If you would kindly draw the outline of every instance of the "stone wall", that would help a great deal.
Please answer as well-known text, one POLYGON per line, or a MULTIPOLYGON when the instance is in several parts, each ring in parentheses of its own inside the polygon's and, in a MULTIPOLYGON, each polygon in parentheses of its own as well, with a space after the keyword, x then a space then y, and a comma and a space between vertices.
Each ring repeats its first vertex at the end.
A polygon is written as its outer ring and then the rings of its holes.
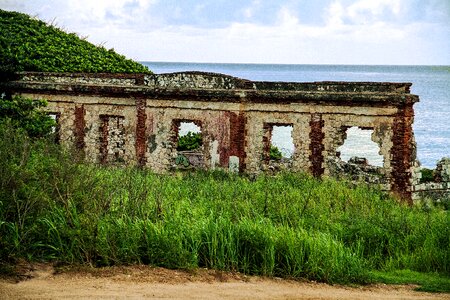
POLYGON ((411 83, 342 82, 316 82, 304 83, 264 82, 252 81, 214 73, 192 72, 153 75, 135 74, 79 74, 26 72, 17 74, 17 80, 2 85, 13 93, 36 99, 48 99, 47 111, 58 116, 60 139, 62 144, 80 149, 89 161, 101 163, 123 163, 146 166, 157 172, 168 172, 178 167, 179 154, 176 148, 179 122, 193 122, 201 128, 203 139, 201 153, 187 154, 195 165, 210 169, 221 168, 250 173, 258 173, 273 169, 268 154, 273 126, 292 126, 292 138, 295 149, 291 159, 276 164, 277 168, 308 172, 318 176, 332 176, 340 162, 338 147, 344 143, 346 129, 353 126, 373 130, 372 140, 379 145, 384 162, 380 170, 383 179, 381 183, 386 190, 390 190, 408 201, 412 199, 412 176, 415 159, 415 145, 412 127, 414 113, 413 104, 418 101, 418 96, 410 94, 411 83))
POLYGON ((450 158, 442 158, 437 164, 436 168, 433 172, 434 177, 432 181, 428 182, 422 182, 421 177, 420 167, 416 167, 413 178, 414 179, 413 190, 412 196, 413 200, 430 200, 434 202, 441 203, 450 209, 450 158))

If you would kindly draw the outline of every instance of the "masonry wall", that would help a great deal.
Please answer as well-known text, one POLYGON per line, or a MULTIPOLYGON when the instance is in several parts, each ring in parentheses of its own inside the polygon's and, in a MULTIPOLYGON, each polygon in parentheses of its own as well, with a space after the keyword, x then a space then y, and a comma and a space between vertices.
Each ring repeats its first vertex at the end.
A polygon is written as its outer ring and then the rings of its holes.
POLYGON ((290 166, 290 170, 309 172, 317 176, 330 176, 333 172, 335 159, 339 160, 337 148, 344 143, 346 129, 355 126, 366 129, 373 129, 372 140, 378 144, 384 160, 382 170, 385 177, 383 188, 394 192, 411 202, 412 182, 412 171, 415 159, 415 144, 412 130, 413 114, 412 106, 419 98, 408 93, 410 84, 392 83, 353 83, 331 82, 307 83, 254 82, 219 74, 193 72, 157 75, 67 74, 41 73, 22 73, 20 79, 8 85, 13 91, 35 99, 47 99, 49 103, 47 110, 58 115, 61 143, 82 150, 88 161, 100 163, 141 165, 161 173, 177 169, 177 129, 180 122, 193 122, 201 128, 203 139, 202 155, 203 165, 206 169, 222 168, 251 173, 268 171, 267 142, 271 126, 292 126, 292 137, 295 148, 290 166))
POLYGON ((428 182, 422 182, 421 177, 420 167, 417 167, 414 171, 413 178, 414 184, 413 182, 412 196, 413 200, 430 200, 436 203, 442 203, 448 210, 450 207, 450 158, 442 158, 437 164, 435 169, 433 171, 433 180, 428 182))

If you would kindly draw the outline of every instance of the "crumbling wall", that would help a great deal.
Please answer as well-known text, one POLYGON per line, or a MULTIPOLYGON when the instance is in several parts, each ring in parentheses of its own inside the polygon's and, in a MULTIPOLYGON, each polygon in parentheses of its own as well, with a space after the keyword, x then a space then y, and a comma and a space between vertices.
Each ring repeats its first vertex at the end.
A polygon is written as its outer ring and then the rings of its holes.
POLYGON ((177 167, 176 160, 178 154, 176 149, 177 139, 177 128, 181 122, 192 122, 198 125, 201 129, 203 144, 202 149, 205 168, 228 167, 228 157, 226 156, 230 151, 230 138, 231 130, 229 112, 210 109, 206 110, 199 107, 197 108, 193 107, 188 109, 178 108, 167 108, 147 107, 146 114, 150 121, 149 124, 146 158, 146 166, 158 172, 165 172, 177 167))
POLYGON ((104 115, 100 115, 100 129, 99 127, 100 139, 99 143, 100 151, 100 156, 99 160, 103 163, 121 163, 125 162, 125 137, 124 116, 104 115))
POLYGON ((86 158, 92 162, 112 163, 127 162, 134 164, 138 163, 135 153, 136 110, 135 106, 128 103, 122 99, 112 98, 105 99, 101 98, 85 98, 76 100, 78 101, 83 100, 83 106, 85 111, 84 118, 84 138, 86 158), (105 102, 110 104, 105 106, 105 102))
POLYGON ((61 142, 69 147, 77 148, 84 153, 88 161, 100 163, 122 163, 140 165, 158 172, 167 172, 177 168, 177 129, 180 122, 193 122, 201 127, 203 146, 195 153, 196 165, 209 169, 218 167, 235 171, 257 173, 272 170, 268 158, 270 146, 270 132, 274 126, 292 126, 293 156, 283 165, 293 171, 309 172, 316 176, 332 176, 341 170, 362 170, 367 173, 377 170, 381 174, 379 184, 410 202, 413 184, 412 177, 415 159, 415 145, 412 127, 414 113, 413 104, 418 101, 418 97, 409 93, 410 83, 330 82, 293 83, 251 81, 220 74, 195 72, 154 75, 138 74, 89 74, 37 73, 18 73, 19 80, 6 83, 6 88, 30 98, 48 99, 49 105, 47 110, 58 115, 61 142), (355 127, 373 130, 372 140, 379 145, 383 161, 382 168, 372 169, 362 164, 357 167, 344 166, 339 157, 338 148, 344 143, 346 128, 355 127))
POLYGON ((432 181, 426 182, 421 182, 421 176, 420 167, 416 167, 413 178, 414 182, 412 196, 413 200, 430 200, 436 203, 441 203, 450 209, 450 158, 442 158, 437 164, 436 168, 433 173, 434 177, 432 181))
MULTIPOLYGON (((67 147, 72 147, 75 143, 75 130, 76 126, 75 121, 75 107, 72 105, 65 105, 59 102, 49 102, 46 109, 51 113, 58 115, 57 122, 58 131, 57 134, 58 134, 57 138, 58 142, 67 147)), ((37 98, 46 98, 44 97, 34 97, 37 98)))
POLYGON ((292 135, 294 146, 294 151, 292 157, 292 171, 297 172, 301 171, 308 172, 310 163, 308 158, 310 154, 309 143, 309 134, 310 130, 309 123, 309 114, 293 113, 271 113, 264 111, 252 111, 247 113, 247 130, 246 132, 247 142, 245 150, 247 154, 246 171, 253 173, 257 173, 268 170, 268 154, 269 148, 267 142, 269 132, 267 131, 268 126, 279 125, 291 125, 293 129, 292 135))
MULTIPOLYGON (((392 175, 391 159, 392 139, 393 134, 392 129, 392 125, 393 121, 389 114, 395 113, 395 109, 385 108, 368 108, 363 111, 358 110, 351 114, 347 114, 343 116, 336 114, 324 116, 325 125, 324 152, 326 158, 324 174, 329 175, 338 176, 343 167, 343 164, 337 152, 338 148, 343 145, 346 137, 346 130, 351 127, 358 127, 364 129, 369 129, 373 130, 372 136, 372 140, 379 145, 379 154, 383 156, 383 168, 378 168, 380 181, 376 182, 385 190, 390 190, 391 179, 392 175)), ((361 177, 365 177, 363 173, 361 177)), ((351 107, 348 111, 351 112, 351 107)))

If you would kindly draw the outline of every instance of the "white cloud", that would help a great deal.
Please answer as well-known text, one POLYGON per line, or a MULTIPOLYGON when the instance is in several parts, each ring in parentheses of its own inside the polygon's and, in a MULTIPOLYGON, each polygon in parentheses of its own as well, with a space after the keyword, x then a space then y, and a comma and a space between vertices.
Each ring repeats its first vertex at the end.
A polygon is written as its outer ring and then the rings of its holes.
POLYGON ((252 0, 252 2, 246 7, 242 9, 243 16, 248 19, 252 18, 255 14, 256 10, 258 10, 259 9, 261 4, 261 0, 252 0))
POLYGON ((339 27, 343 25, 344 24, 343 20, 344 14, 345 13, 343 5, 338 1, 334 1, 334 2, 330 4, 326 10, 326 16, 325 14, 326 23, 328 26, 339 27))
POLYGON ((89 0, 78 0, 76 1, 67 1, 67 9, 71 12, 69 17, 73 23, 78 23, 79 26, 90 27, 94 26, 99 27, 109 25, 130 27, 140 23, 145 20, 148 13, 148 9, 157 1, 151 0, 116 0, 112 1, 108 0, 97 0, 93 1, 89 0))
POLYGON ((377 22, 382 22, 389 19, 389 15, 397 17, 400 15, 402 6, 402 0, 379 0, 375 1, 371 0, 363 0, 355 1, 349 5, 343 5, 342 1, 336 0, 327 7, 325 18, 328 24, 338 26, 345 24, 354 24, 358 25, 371 24, 377 22))
POLYGON ((298 25, 299 24, 299 20, 298 19, 288 7, 282 6, 278 12, 277 14, 278 18, 277 17, 279 26, 284 27, 293 27, 298 25))
MULTIPOLYGON (((448 23, 434 23, 429 20, 410 20, 409 15, 413 9, 417 10, 410 0, 330 0, 324 8, 322 18, 324 22, 313 25, 302 24, 297 13, 288 2, 277 11, 265 11, 266 14, 272 14, 276 21, 269 24, 252 23, 253 16, 263 7, 262 0, 253 0, 250 6, 244 7, 237 12, 244 17, 243 21, 226 23, 220 28, 207 28, 190 25, 178 25, 163 19, 161 12, 156 10, 157 0, 122 0, 108 1, 104 0, 30 1, 25 5, 20 1, 0 0, 1 8, 7 2, 9 10, 16 3, 16 8, 31 14, 39 13, 40 17, 49 21, 56 15, 58 23, 69 31, 75 31, 97 44, 107 41, 105 46, 111 47, 132 58, 141 60, 224 62, 289 63, 394 64, 450 64, 450 48, 448 18, 440 17, 448 23)), ((200 5, 191 7, 193 11, 200 19, 203 14, 212 13, 200 5)), ((425 10, 431 15, 436 15, 440 5, 428 5, 425 10)), ((182 14, 177 6, 171 5, 172 14, 182 14)))
POLYGON ((400 13, 401 5, 401 0, 379 0, 375 1, 371 0, 360 0, 348 6, 348 16, 355 21, 362 22, 368 17, 376 20, 381 18, 382 19, 386 11, 393 13, 394 15, 398 15, 400 13))

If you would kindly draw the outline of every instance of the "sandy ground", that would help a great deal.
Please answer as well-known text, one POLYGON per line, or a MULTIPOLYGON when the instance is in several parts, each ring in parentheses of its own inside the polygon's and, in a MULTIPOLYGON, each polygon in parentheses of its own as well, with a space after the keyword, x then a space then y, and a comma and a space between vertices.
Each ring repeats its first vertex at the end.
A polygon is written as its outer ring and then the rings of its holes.
POLYGON ((12 279, 0 279, 0 299, 450 299, 450 294, 436 294, 417 292, 413 290, 415 286, 399 286, 375 285, 360 287, 333 286, 325 284, 310 282, 302 282, 272 278, 266 278, 202 269, 190 272, 144 266, 116 267, 93 269, 74 269, 56 272, 52 265, 44 264, 37 264, 29 267, 22 277, 27 280, 16 281, 12 279))

